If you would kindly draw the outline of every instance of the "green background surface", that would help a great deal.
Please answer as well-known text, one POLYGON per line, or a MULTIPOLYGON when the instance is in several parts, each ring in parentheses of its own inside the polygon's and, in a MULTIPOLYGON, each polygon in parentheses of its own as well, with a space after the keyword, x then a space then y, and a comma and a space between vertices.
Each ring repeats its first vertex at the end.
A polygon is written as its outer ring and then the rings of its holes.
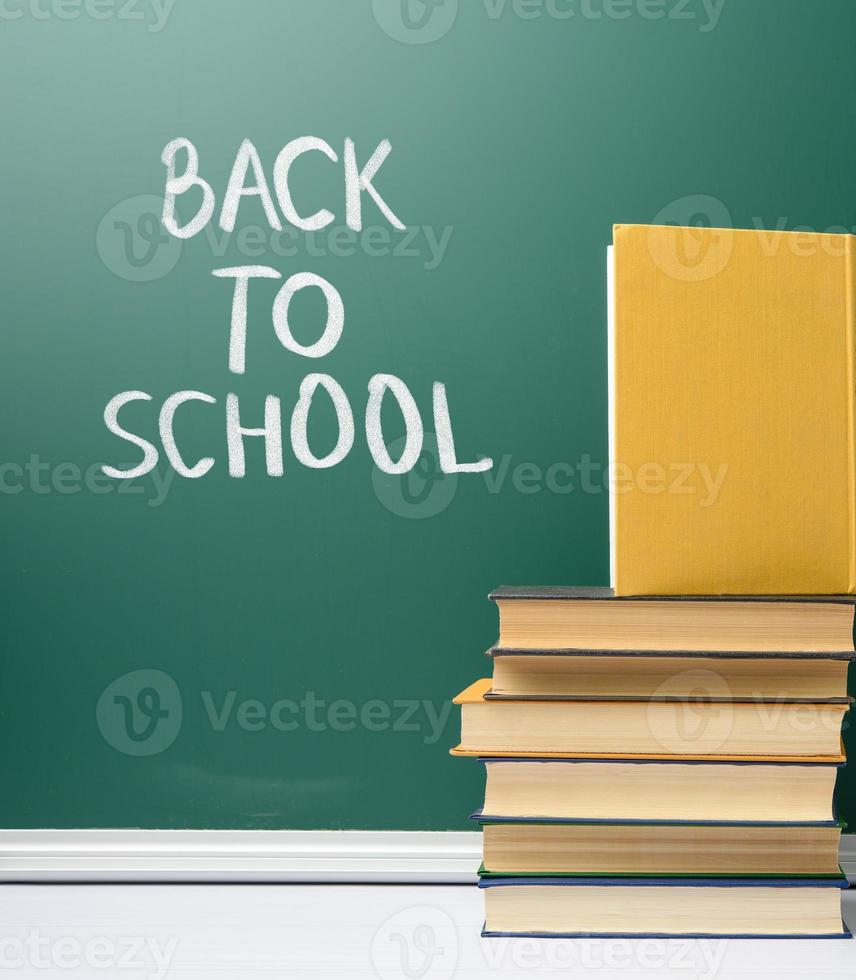
MULTIPOLYGON (((46 0, 0 22, 3 140, 0 194, 2 294, 2 668, 0 825, 8 827, 464 828, 483 791, 479 766, 446 754, 458 738, 456 710, 436 729, 450 696, 489 669, 481 653, 496 637, 496 614, 485 593, 500 583, 606 584, 608 576, 607 495, 596 477, 567 491, 567 464, 603 468, 607 451, 604 251, 614 222, 688 221, 839 230, 856 222, 854 125, 856 8, 850 0, 726 0, 716 23, 701 2, 518 4, 473 0, 435 10, 424 29, 402 26, 400 2, 177 0, 160 30, 151 6, 83 8, 46 0), (191 138, 220 201, 239 141, 254 140, 270 178, 274 156, 288 140, 310 133, 340 148, 352 136, 361 160, 386 136, 394 147, 376 184, 415 235, 405 244, 367 200, 365 221, 390 243, 295 239, 272 244, 257 200, 241 206, 237 227, 263 229, 263 242, 213 229, 181 244, 152 232, 150 198, 163 193, 162 147, 176 135, 191 138), (264 394, 281 396, 286 429, 301 377, 317 369, 331 373, 350 395, 358 441, 344 464, 322 472, 302 468, 286 449, 285 478, 266 478, 259 439, 248 442, 245 480, 226 474, 223 401, 228 390, 240 394, 248 424, 260 424, 264 394), (323 362, 286 353, 270 329, 270 285, 252 292, 246 375, 229 375, 226 358, 231 287, 209 274, 217 267, 250 262, 323 275, 340 289, 347 313, 343 340, 323 362), (450 486, 425 469, 407 480, 374 475, 360 420, 370 375, 396 373, 412 390, 430 430, 431 382, 446 382, 460 456, 492 455, 493 476, 464 475, 450 486), (161 500, 151 476, 123 488, 79 477, 101 463, 132 465, 139 453, 106 431, 102 408, 119 390, 143 389, 155 400, 123 410, 125 424, 156 442, 156 410, 165 395, 188 387, 210 392, 219 404, 184 408, 176 429, 187 459, 211 454, 218 463, 202 480, 173 479, 161 500), (133 696, 140 677, 173 713, 156 754, 129 755, 111 691, 133 696), (322 700, 289 731, 236 720, 239 701, 322 700), (218 711, 231 691, 235 708, 223 727, 211 722, 205 699, 218 711), (429 242, 446 234, 446 248, 435 262, 429 242), (179 691, 182 724, 168 741, 179 691)), ((342 170, 315 155, 294 166, 294 193, 304 213, 325 206, 342 215, 342 170)), ((311 340, 319 304, 304 296, 294 307, 297 334, 311 340)), ((320 453, 333 434, 323 405, 310 430, 320 453)), ((856 781, 843 777, 843 814, 856 818, 856 781)), ((388 412, 387 433, 401 435, 400 419, 388 412)))

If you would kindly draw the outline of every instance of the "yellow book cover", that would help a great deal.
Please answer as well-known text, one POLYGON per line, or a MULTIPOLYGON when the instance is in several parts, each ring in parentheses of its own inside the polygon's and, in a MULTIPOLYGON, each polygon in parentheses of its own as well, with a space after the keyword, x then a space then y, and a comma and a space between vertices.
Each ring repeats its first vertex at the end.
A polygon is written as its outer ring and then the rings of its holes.
POLYGON ((854 504, 853 235, 634 225, 614 227, 610 274, 610 414, 612 582, 617 595, 786 594, 828 594, 856 592, 856 508, 854 504))
MULTIPOLYGON (((487 758, 543 758, 672 760, 678 757, 694 761, 747 762, 808 762, 839 763, 845 760, 843 742, 838 753, 809 753, 796 755, 789 753, 731 752, 719 751, 712 753, 693 751, 638 752, 630 751, 531 751, 523 749, 498 749, 494 747, 461 744, 449 750, 452 756, 487 758)), ((460 706, 498 704, 487 700, 485 696, 491 689, 492 682, 488 677, 476 681, 452 699, 452 703, 460 706)), ((507 706, 511 701, 500 702, 500 711, 503 704, 507 706)), ((617 706, 621 702, 611 702, 617 706)))

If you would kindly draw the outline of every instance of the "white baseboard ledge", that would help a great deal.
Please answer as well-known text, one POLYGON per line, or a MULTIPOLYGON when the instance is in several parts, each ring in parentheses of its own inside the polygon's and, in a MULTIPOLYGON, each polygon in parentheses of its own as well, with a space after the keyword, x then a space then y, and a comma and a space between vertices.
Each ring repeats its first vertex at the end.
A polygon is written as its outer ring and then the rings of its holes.
POLYGON ((38 830, 0 830, 0 882, 103 882, 192 881, 254 882, 469 883, 477 881, 476 872, 481 860, 481 836, 478 832, 340 831, 107 830, 38 830))
MULTIPOLYGON (((481 858, 481 835, 476 832, 348 831, 288 831, 154 830, 39 830, 0 830, 0 882, 138 882, 403 883, 474 883, 481 858)), ((850 881, 856 882, 856 835, 843 835, 839 860, 850 881)))
POLYGON ((856 834, 842 834, 839 852, 839 861, 842 869, 851 883, 856 883, 856 834))

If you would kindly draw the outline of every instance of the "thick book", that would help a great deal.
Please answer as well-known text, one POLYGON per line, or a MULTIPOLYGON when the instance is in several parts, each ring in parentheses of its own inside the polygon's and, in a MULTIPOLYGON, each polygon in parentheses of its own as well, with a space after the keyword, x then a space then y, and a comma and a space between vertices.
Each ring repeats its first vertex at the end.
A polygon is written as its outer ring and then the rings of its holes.
POLYGON ((609 286, 609 350, 612 582, 618 594, 831 594, 856 592, 856 502, 854 452, 854 236, 843 235, 617 224, 614 229, 609 286))
POLYGON ((486 781, 483 813, 491 819, 559 819, 680 822, 833 822, 836 817, 833 800, 836 775, 843 763, 741 762, 669 760, 550 758, 484 758, 486 781))
POLYGON ((709 656, 758 659, 790 657, 801 659, 814 656, 842 660, 853 659, 854 596, 660 596, 618 597, 613 589, 600 587, 502 586, 488 595, 497 604, 499 615, 499 639, 492 651, 495 655, 528 652, 649 656, 709 656))
POLYGON ((759 756, 828 759, 839 762, 841 724, 849 705, 834 703, 721 703, 706 701, 643 701, 491 700, 484 697, 491 687, 490 679, 481 679, 452 700, 461 706, 461 742, 458 753, 485 756, 495 754, 557 753, 579 755, 722 757, 750 758, 759 756))
POLYGON ((786 823, 644 822, 556 820, 502 820, 481 812, 472 816, 483 828, 484 867, 488 872, 502 874, 710 876, 801 876, 806 877, 841 876, 838 855, 841 827, 833 823, 786 823))
POLYGON ((851 934, 842 921, 840 909, 841 890, 848 888, 846 878, 760 878, 756 879, 577 877, 481 877, 478 886, 484 890, 486 916, 483 937, 510 936, 581 938, 585 937, 806 938, 847 938, 851 934))

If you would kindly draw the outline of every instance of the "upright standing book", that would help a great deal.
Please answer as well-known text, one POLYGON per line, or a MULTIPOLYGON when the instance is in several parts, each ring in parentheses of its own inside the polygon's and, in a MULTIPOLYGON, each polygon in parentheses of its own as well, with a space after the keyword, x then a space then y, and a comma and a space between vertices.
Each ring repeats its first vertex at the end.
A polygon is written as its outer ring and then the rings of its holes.
POLYGON ((479 873, 486 909, 485 936, 632 936, 841 937, 840 891, 848 885, 837 864, 841 828, 834 806, 835 773, 844 760, 839 734, 849 705, 846 670, 854 656, 853 628, 856 585, 856 413, 854 353, 854 237, 653 226, 615 226, 609 265, 610 588, 504 587, 492 593, 501 617, 498 641, 488 652, 494 676, 475 682, 453 700, 461 706, 461 741, 452 754, 482 757, 488 775, 483 807, 471 815, 483 829, 484 860, 479 873))
POLYGON ((618 224, 613 231, 610 345, 612 493, 612 581, 617 594, 828 594, 856 592, 856 491, 854 487, 854 237, 842 235, 618 224))

